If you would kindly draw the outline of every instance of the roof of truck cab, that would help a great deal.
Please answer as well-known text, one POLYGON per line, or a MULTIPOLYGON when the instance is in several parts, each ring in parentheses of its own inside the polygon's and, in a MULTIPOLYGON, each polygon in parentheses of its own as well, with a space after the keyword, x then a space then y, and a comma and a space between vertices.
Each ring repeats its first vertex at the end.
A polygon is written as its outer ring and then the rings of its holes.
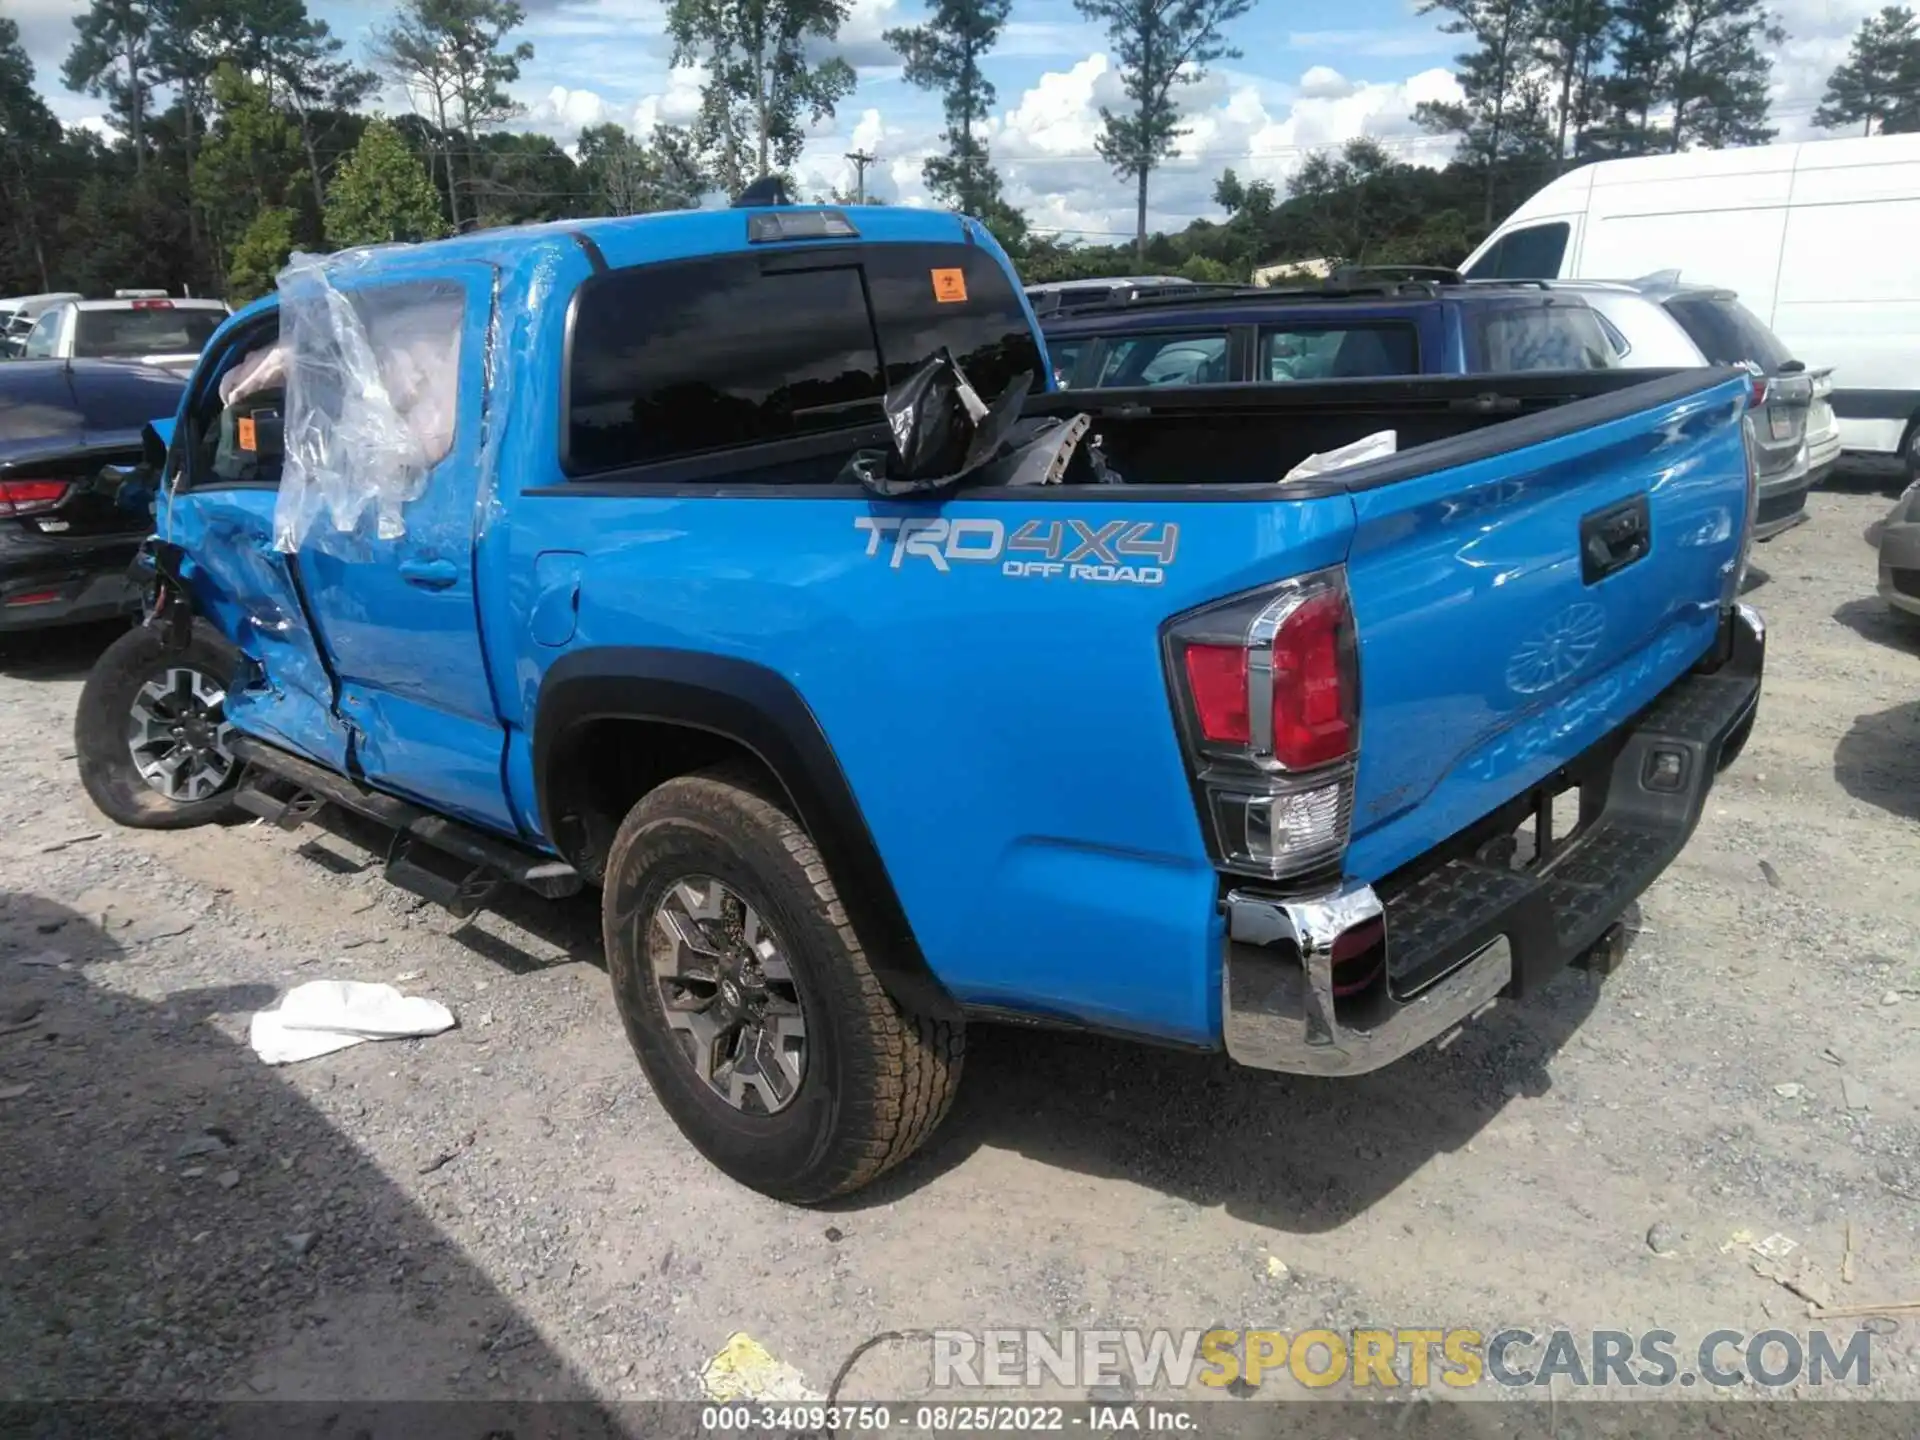
MULTIPOLYGON (((841 240, 805 240, 752 244, 748 240, 749 218, 757 213, 839 212, 858 232, 856 243, 984 243, 998 256, 998 245, 980 223, 948 211, 907 207, 810 205, 658 212, 635 216, 563 220, 483 230, 436 241, 373 246, 320 258, 354 266, 362 276, 430 270, 435 264, 480 263, 510 270, 535 262, 539 257, 594 253, 609 268, 748 251, 774 253, 848 243, 841 240)), ((238 311, 235 319, 244 319, 273 307, 277 298, 271 293, 238 311)))

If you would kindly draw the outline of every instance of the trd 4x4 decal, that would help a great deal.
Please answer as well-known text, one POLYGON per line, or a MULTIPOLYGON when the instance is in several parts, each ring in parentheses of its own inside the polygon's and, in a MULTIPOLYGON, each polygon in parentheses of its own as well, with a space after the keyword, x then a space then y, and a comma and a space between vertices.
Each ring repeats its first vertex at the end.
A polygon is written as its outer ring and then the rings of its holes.
POLYGON ((987 518, 929 519, 857 515, 853 525, 866 536, 866 556, 887 555, 890 568, 899 569, 911 559, 923 560, 944 573, 957 564, 996 563, 1005 576, 1158 586, 1178 553, 1179 526, 1121 519, 1090 521, 1074 518, 1026 521, 1010 534, 1001 521, 987 518))

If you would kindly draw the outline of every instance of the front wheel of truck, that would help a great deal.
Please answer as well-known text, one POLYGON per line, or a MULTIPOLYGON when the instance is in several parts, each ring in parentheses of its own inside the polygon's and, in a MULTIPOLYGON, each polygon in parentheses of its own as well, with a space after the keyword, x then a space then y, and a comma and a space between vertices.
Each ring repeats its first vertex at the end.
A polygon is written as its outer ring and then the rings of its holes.
POLYGON ((798 823, 743 770, 724 768, 676 778, 646 795, 626 817, 610 850, 603 892, 603 933, 614 993, 631 1044, 663 1106, 694 1145, 730 1178, 780 1200, 813 1205, 860 1188, 914 1152, 943 1119, 959 1081, 964 1045, 962 1025, 903 1012, 882 989, 855 935, 818 851, 798 823))
POLYGON ((82 784, 97 807, 118 825, 148 829, 182 829, 215 821, 229 811, 241 767, 227 747, 226 696, 238 666, 234 652, 208 628, 197 624, 185 649, 169 650, 156 629, 140 625, 120 637, 100 655, 85 683, 76 712, 75 747, 82 784))

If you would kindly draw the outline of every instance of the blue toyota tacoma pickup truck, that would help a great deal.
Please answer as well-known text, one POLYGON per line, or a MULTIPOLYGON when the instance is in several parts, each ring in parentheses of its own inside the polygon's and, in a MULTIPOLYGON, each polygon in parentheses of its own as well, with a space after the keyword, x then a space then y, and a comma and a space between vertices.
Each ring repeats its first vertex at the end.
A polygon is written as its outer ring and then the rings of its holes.
POLYGON ((556 897, 597 888, 613 989, 632 1044, 664 1107, 718 1167, 770 1195, 811 1203, 860 1187, 915 1150, 950 1105, 969 1019, 1083 1026, 1302 1075, 1349 1076, 1388 1063, 1590 954, 1681 847, 1756 716, 1765 632, 1738 597, 1754 503, 1744 374, 1599 371, 1063 393, 1038 383, 1023 419, 1087 417, 1106 461, 1095 478, 1018 484, 989 469, 935 494, 877 495, 848 458, 889 440, 890 392, 946 353, 984 397, 1047 374, 1046 350, 1006 257, 976 222, 928 211, 773 206, 567 223, 345 255, 297 267, 215 336, 173 420, 151 427, 158 486, 150 614, 98 662, 76 717, 80 777, 103 812, 129 826, 191 826, 241 807, 292 825, 333 804, 391 825, 393 878, 468 911, 504 882, 556 897), (1392 427, 1398 452, 1313 478, 1284 478, 1301 458, 1392 427))

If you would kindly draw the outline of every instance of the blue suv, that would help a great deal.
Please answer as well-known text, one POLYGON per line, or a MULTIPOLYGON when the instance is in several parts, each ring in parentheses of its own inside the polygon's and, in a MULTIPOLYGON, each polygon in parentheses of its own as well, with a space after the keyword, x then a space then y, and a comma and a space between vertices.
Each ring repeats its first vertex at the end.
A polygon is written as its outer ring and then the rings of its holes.
POLYGON ((1603 319, 1580 299, 1531 283, 1465 285, 1446 273, 1407 279, 1404 273, 1375 280, 1352 273, 1313 289, 1234 288, 1112 297, 1062 305, 1041 317, 1055 380, 1065 390, 1116 388, 1607 369, 1618 363, 1603 319))

